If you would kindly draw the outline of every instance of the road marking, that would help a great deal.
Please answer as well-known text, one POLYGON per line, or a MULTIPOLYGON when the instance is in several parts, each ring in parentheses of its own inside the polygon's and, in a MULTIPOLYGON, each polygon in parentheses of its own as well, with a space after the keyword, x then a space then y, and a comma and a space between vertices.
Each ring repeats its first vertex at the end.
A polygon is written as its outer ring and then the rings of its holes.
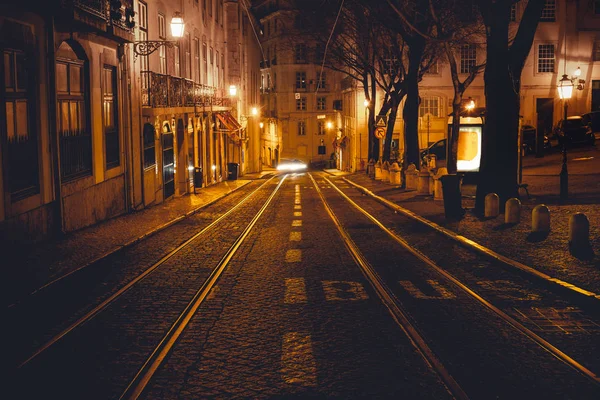
POLYGON ((286 278, 285 281, 286 288, 284 300, 285 304, 290 304, 307 303, 307 294, 305 282, 304 278, 286 278))
POLYGON ((286 262, 290 263, 297 262, 301 262, 302 256, 302 251, 298 249, 291 249, 286 252, 285 261, 286 262))
POLYGON ((301 209, 302 208, 301 205, 296 205, 295 204, 294 209, 301 209))
POLYGON ((515 309, 516 313, 523 321, 529 325, 533 325, 533 329, 540 332, 548 332, 570 334, 595 334, 600 332, 600 325, 586 317, 579 309, 574 307, 560 308, 545 308, 534 307, 527 309, 515 309))
POLYGON ((298 192, 300 189, 300 187, 297 183, 295 186, 295 190, 298 192))
POLYGON ((506 280, 498 280, 494 281, 480 281, 476 283, 486 290, 493 291, 495 296, 502 299, 514 301, 537 301, 541 299, 541 296, 515 284, 516 283, 506 280))
POLYGON ((295 204, 301 204, 301 203, 300 199, 295 199, 295 204))
POLYGON ((281 371, 282 378, 285 383, 303 386, 316 386, 317 380, 317 375, 316 362, 313 355, 311 336, 305 333, 293 332, 289 332, 284 334, 282 346, 281 367, 281 371))
POLYGON ((410 281, 404 280, 398 282, 409 294, 418 299, 426 299, 430 300, 445 299, 453 299, 457 296, 451 292, 443 286, 436 280, 427 280, 427 282, 439 295, 434 296, 426 295, 410 281))
POLYGON ((295 231, 291 231, 290 234, 289 241, 301 241, 302 237, 302 236, 301 232, 295 231))
POLYGON ((369 298, 363 287, 359 282, 345 281, 322 281, 323 290, 325 295, 326 301, 350 301, 365 300, 369 298))
POLYGON ((293 220, 292 223, 292 227, 301 227, 302 225, 302 220, 293 220))
POLYGON ((297 211, 293 213, 294 217, 302 217, 302 212, 297 211))

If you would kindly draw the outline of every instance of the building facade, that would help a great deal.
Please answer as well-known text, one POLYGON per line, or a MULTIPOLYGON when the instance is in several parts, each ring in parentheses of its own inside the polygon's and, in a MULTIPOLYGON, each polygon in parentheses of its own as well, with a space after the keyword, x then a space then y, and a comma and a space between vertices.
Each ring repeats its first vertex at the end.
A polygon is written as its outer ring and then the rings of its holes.
MULTIPOLYGON (((573 78, 578 67, 581 75, 576 80, 572 98, 568 102, 568 116, 600 110, 600 2, 581 0, 574 1, 558 0, 546 0, 546 5, 521 76, 521 124, 534 126, 545 133, 551 133, 564 113, 564 102, 558 98, 557 85, 564 73, 573 78)), ((427 72, 419 84, 421 102, 419 112, 419 147, 424 148, 448 136, 448 117, 452 110, 453 88, 448 64, 442 59, 427 72)), ((351 169, 361 165, 360 160, 367 158, 367 123, 365 111, 363 89, 354 82, 344 79, 343 84, 344 99, 343 122, 344 134, 350 138, 349 149, 346 153, 350 159, 344 161, 351 169)), ((461 50, 456 55, 461 81, 465 79, 471 66, 485 62, 485 45, 461 50)), ((483 71, 466 90, 464 98, 471 98, 478 107, 485 107, 483 71)), ((399 111, 395 126, 392 147, 392 158, 403 153, 403 119, 399 111)), ((526 2, 521 1, 512 6, 511 21, 511 30, 516 33, 526 2)), ((377 112, 383 101, 384 95, 380 90, 377 97, 377 112)))
POLYGON ((343 134, 341 113, 343 106, 340 83, 342 78, 340 73, 322 66, 323 62, 324 50, 310 34, 304 31, 296 2, 292 0, 265 0, 254 2, 254 9, 261 26, 260 38, 263 53, 260 81, 262 118, 261 139, 261 156, 264 164, 274 166, 280 157, 296 158, 317 166, 339 165, 340 155, 344 150, 348 141, 343 134))
POLYGON ((71 232, 130 211, 146 207, 228 178, 228 166, 240 176, 260 169, 258 122, 249 117, 251 105, 259 103, 258 86, 260 53, 258 40, 250 29, 250 4, 243 0, 173 0, 169 1, 107 0, 24 0, 0 5, 0 45, 3 56, 2 66, 4 79, 0 88, 3 105, 0 111, 0 193, 0 229, 5 244, 36 241, 58 233, 71 232), (174 14, 184 18, 185 28, 182 38, 172 38, 169 27, 174 14), (235 96, 229 95, 229 86, 237 87, 235 96))

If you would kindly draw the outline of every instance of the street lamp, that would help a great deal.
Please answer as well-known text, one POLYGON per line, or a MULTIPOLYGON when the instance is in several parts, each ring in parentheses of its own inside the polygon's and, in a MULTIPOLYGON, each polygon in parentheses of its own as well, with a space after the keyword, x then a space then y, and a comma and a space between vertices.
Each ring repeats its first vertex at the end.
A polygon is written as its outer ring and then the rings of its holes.
POLYGON ((578 90, 583 90, 585 81, 579 78, 581 71, 579 66, 574 72, 571 78, 567 74, 563 74, 562 77, 558 83, 557 87, 559 98, 563 100, 564 108, 564 114, 562 126, 563 132, 562 154, 563 156, 562 161, 562 165, 559 177, 560 179, 560 199, 565 200, 568 198, 568 180, 567 157, 567 147, 566 128, 568 113, 568 101, 572 96, 574 87, 578 90))
POLYGON ((237 87, 234 85, 230 85, 229 89, 229 93, 231 97, 235 97, 237 94, 237 87))
MULTIPOLYGON (((134 42, 134 46, 133 48, 135 55, 148 56, 162 46, 172 48, 178 41, 169 41, 165 40, 151 41, 146 40, 142 41, 134 42)), ((183 18, 179 12, 175 12, 170 23, 171 33, 172 37, 178 39, 183 38, 185 25, 183 18)))

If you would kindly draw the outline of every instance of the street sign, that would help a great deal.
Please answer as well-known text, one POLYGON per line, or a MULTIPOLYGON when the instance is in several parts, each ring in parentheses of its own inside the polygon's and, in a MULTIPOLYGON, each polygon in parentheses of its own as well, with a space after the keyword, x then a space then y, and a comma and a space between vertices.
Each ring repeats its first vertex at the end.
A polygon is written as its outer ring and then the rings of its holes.
POLYGON ((301 98, 300 93, 295 93, 295 100, 299 100, 301 98))
POLYGON ((375 137, 379 139, 383 139, 385 135, 386 131, 387 130, 383 127, 377 127, 374 133, 375 137))
POLYGON ((376 118, 376 122, 375 126, 378 127, 386 127, 387 125, 387 116, 383 115, 377 115, 376 118))

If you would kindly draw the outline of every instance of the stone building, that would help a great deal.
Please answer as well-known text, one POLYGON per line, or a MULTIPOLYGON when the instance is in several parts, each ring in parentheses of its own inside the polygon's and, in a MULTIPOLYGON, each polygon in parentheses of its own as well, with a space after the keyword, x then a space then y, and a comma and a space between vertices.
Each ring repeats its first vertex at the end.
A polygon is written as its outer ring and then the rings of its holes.
POLYGON ((247 0, 24 0, 19 2, 3 2, 0 6, 0 49, 3 53, 0 118, 0 229, 4 244, 36 241, 60 232, 71 232, 130 211, 146 207, 228 178, 228 164, 235 163, 237 175, 260 170, 258 123, 249 110, 260 101, 258 89, 260 53, 259 43, 252 29, 250 6, 247 0), (182 38, 173 39, 169 27, 173 16, 183 17, 185 28, 182 38), (228 89, 234 85, 238 94, 231 96, 228 89))
POLYGON ((341 111, 344 106, 341 98, 340 85, 341 73, 322 67, 324 50, 310 34, 303 30, 302 19, 295 0, 260 0, 253 3, 256 16, 260 19, 261 30, 260 37, 263 53, 260 81, 262 115, 261 142, 261 157, 265 165, 275 165, 280 157, 297 158, 317 166, 328 166, 330 160, 339 160, 348 140, 344 138, 341 122, 341 111))

